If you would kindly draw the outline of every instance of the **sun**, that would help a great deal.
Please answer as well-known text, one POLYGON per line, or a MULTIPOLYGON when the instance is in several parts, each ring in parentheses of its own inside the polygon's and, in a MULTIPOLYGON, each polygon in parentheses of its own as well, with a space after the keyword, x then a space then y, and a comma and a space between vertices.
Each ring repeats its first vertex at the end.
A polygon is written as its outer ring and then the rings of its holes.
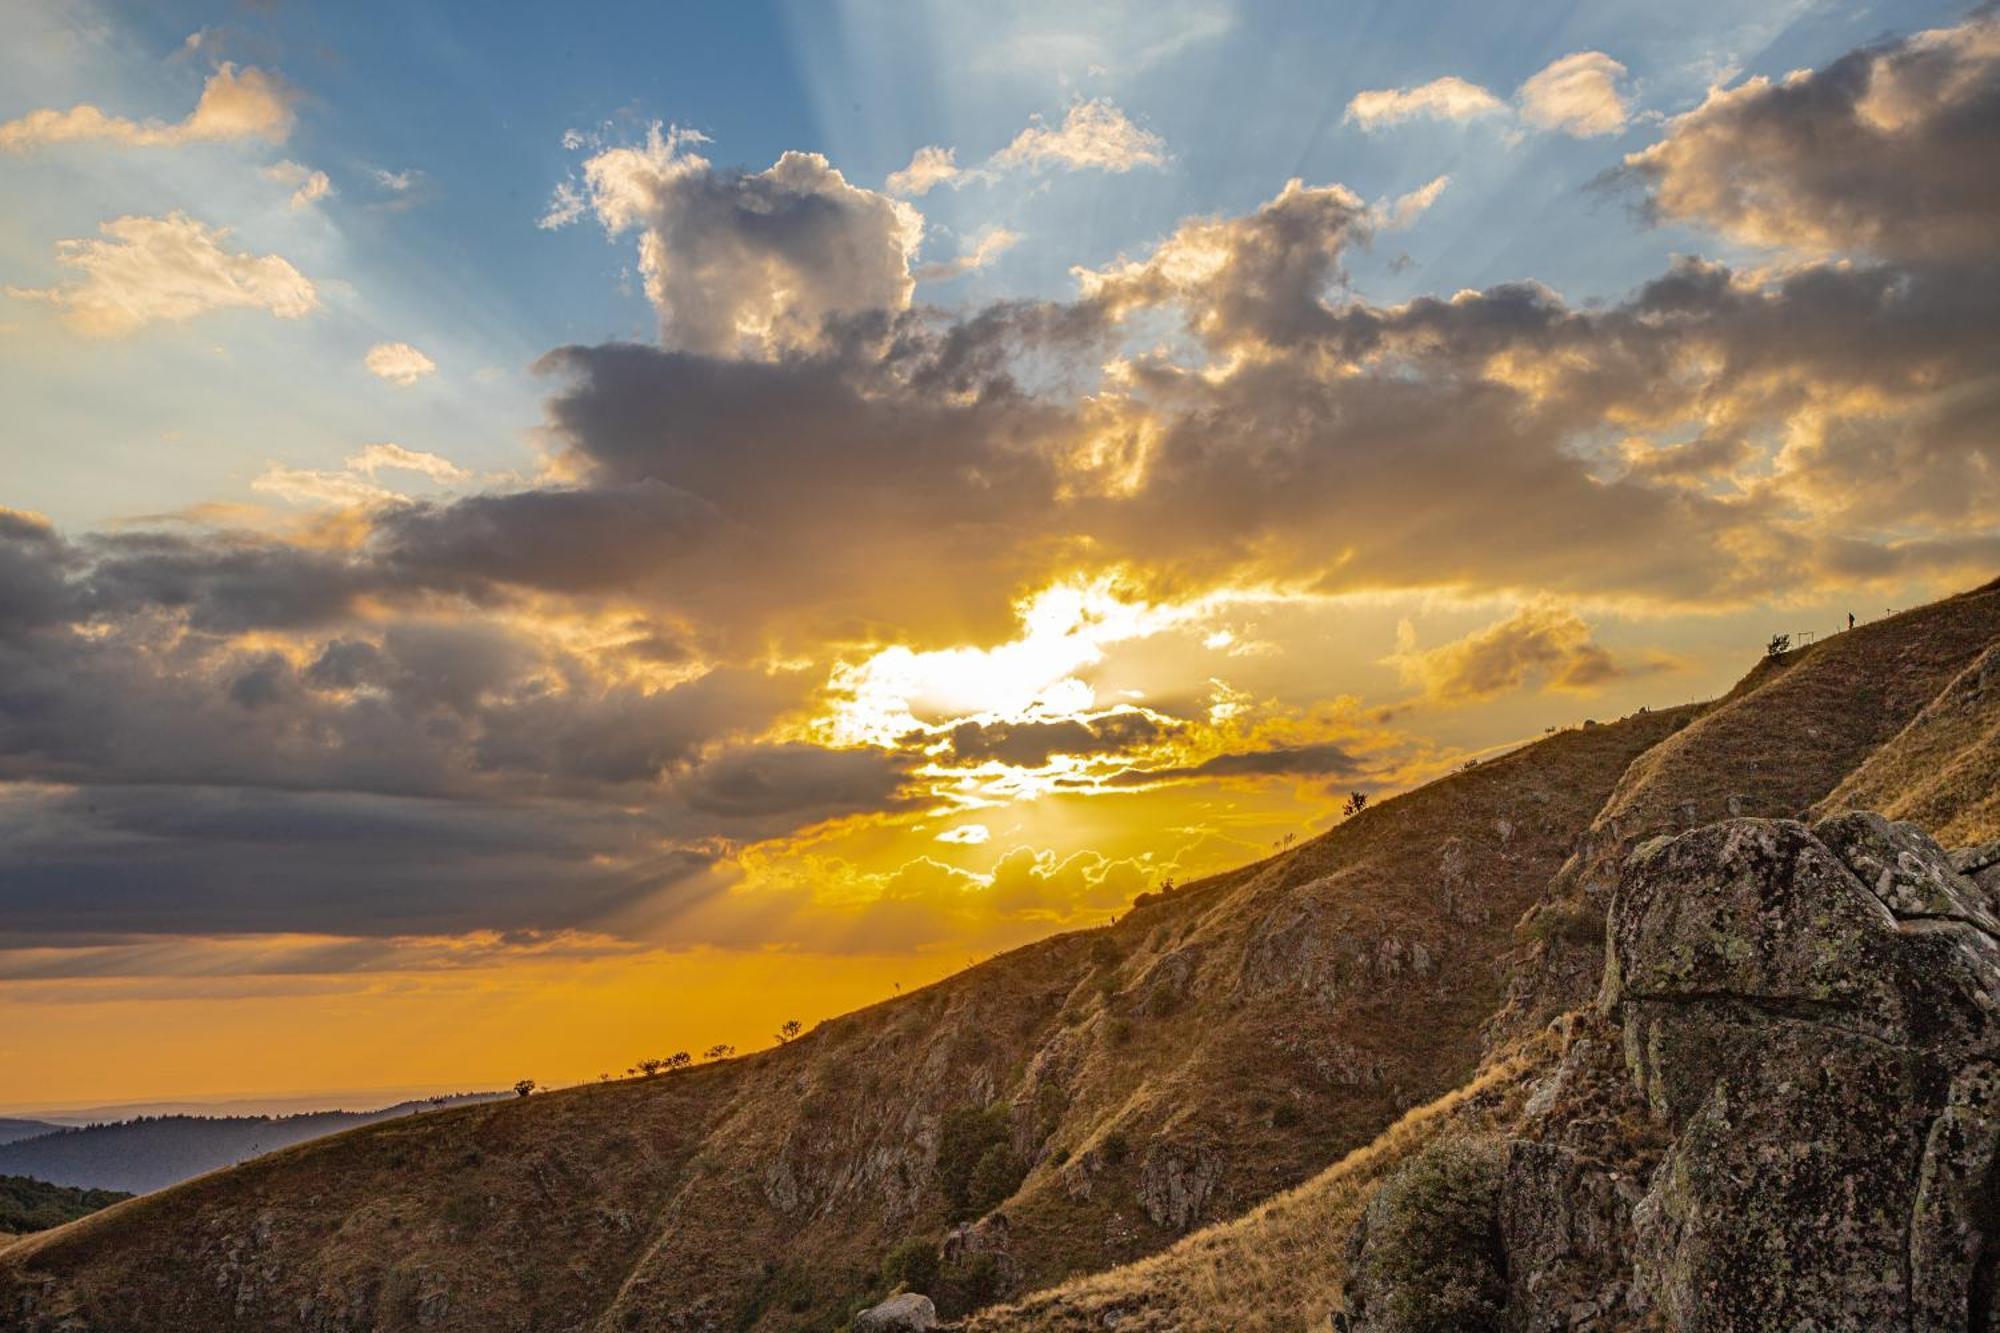
POLYGON ((1019 632, 1014 639, 989 647, 966 646, 920 651, 901 645, 882 648, 860 662, 839 664, 830 675, 825 731, 835 743, 890 745, 918 728, 970 717, 989 722, 1074 717, 1094 710, 1102 683, 1086 680, 1082 673, 1103 662, 1108 645, 1162 634, 1207 614, 1210 601, 1171 605, 1121 596, 1122 581, 1115 573, 1055 582, 1015 602, 1019 632))

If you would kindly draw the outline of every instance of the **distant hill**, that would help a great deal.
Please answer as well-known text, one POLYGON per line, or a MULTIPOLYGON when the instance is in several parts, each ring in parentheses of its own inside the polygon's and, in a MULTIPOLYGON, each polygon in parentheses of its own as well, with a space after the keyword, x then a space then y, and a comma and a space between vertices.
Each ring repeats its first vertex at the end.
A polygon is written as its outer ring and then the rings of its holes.
POLYGON ((24 1119, 0 1118, 0 1145, 51 1133, 62 1129, 61 1125, 44 1121, 24 1119))
MULTIPOLYGON (((34 1135, 0 1142, 0 1173, 12 1173, 67 1186, 145 1193, 294 1144, 386 1119, 434 1110, 429 1102, 406 1102, 369 1111, 325 1111, 286 1116, 160 1116, 72 1128, 39 1124, 34 1135)), ((460 1105, 493 1099, 501 1093, 458 1094, 445 1104, 460 1105)), ((3 1124, 36 1125, 27 1120, 3 1124)))
POLYGON ((0 1235, 19 1234, 45 1230, 79 1218, 132 1196, 127 1193, 105 1190, 81 1190, 24 1177, 0 1175, 0 1235))

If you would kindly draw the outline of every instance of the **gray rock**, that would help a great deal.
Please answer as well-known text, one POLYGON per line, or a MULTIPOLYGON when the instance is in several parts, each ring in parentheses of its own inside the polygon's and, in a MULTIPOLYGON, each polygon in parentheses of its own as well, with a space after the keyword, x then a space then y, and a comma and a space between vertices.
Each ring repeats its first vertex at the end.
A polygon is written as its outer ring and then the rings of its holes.
POLYGON ((1644 848, 1631 859, 1613 905, 1603 1007, 1621 1021, 1631 1076, 1675 1137, 1631 1221, 1636 1300, 1685 1333, 1724 1333, 1781 1327, 1838 1330, 1968 1327, 1973 1291, 1985 1288, 1982 1200, 1995 1150, 1995 1010, 2000 1007, 2000 952, 1984 928, 1985 908, 1941 851, 1915 828, 1857 814, 1806 827, 1790 821, 1730 820, 1644 848))
POLYGON ((1607 918, 1607 966, 1598 1004, 1555 1031, 1564 1055, 1531 1089, 1514 1121, 1492 1206, 1498 1257, 1483 1259, 1475 1156, 1441 1174, 1432 1150, 1385 1181, 1351 1240, 1347 1302, 1356 1330, 1495 1327, 1516 1333, 1660 1327, 1682 1333, 2000 1331, 2000 940, 1988 893, 1917 827, 1850 813, 1816 823, 1739 819, 1644 843, 1628 857, 1607 918), (1444 1321, 1409 1316, 1489 1289, 1497 1272, 1505 1289, 1491 1309, 1472 1301, 1444 1321))
POLYGON ((892 1297, 854 1316, 853 1327, 860 1333, 919 1333, 938 1327, 936 1308, 929 1297, 915 1293, 903 1293, 892 1297))
POLYGON ((1140 1202, 1156 1225, 1183 1232, 1201 1218, 1220 1175, 1221 1161, 1206 1149, 1158 1142, 1148 1152, 1142 1167, 1139 1191, 1140 1202))

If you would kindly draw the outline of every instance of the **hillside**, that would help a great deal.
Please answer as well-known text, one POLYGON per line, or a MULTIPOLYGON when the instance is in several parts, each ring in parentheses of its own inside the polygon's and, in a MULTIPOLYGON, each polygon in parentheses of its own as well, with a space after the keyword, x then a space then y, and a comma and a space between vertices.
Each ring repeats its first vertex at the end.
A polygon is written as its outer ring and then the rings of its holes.
POLYGON ((49 1229, 82 1217, 130 1197, 119 1191, 74 1189, 25 1177, 0 1175, 0 1235, 21 1234, 49 1229))
MULTIPOLYGON (((1671 1328, 1764 1328, 1756 1302, 1809 1297, 1741 1286, 1743 1273, 1816 1248, 1827 1233, 1885 1246, 1884 1264, 1901 1271, 1903 1238, 1943 1204, 1909 1192, 1908 1182, 1957 1170, 1972 1185, 1987 1177, 1970 1112, 1926 1103, 1953 1076, 1970 1090, 2000 1043, 1984 1013, 2000 1011, 2000 976, 1991 947, 2000 892, 1990 686, 1998 626, 1991 586, 1760 666, 1715 707, 1637 762, 1523 930, 1532 940, 1512 997, 1551 1009, 1550 975, 1586 992, 1583 1003, 1544 1027, 1511 1015, 1481 1073, 1301 1187, 1140 1263, 1058 1285, 968 1322, 979 1333, 1043 1333, 1111 1327, 1138 1333, 1323 1329, 1334 1311, 1354 1329, 1648 1327, 1667 1305, 1671 1328), (1778 1142, 1789 1152, 1723 1164, 1733 1180, 1749 1180, 1762 1163, 1820 1151, 1843 1158, 1836 1170, 1767 1187, 1786 1206, 1745 1212, 1739 1193, 1683 1215, 1682 1263, 1764 1246, 1762 1258, 1711 1274, 1703 1305, 1682 1303, 1637 1203, 1649 1178, 1657 1184, 1651 1213, 1689 1208, 1658 1164, 1711 1172, 1716 1143, 1690 1134, 1685 1103, 1649 1109, 1647 1079, 1704 1088, 1719 1068, 1733 1069, 1732 1139, 1752 1156, 1778 1142), (1792 979, 1783 968, 1730 985, 1678 983, 1687 1000, 1648 1001, 1629 975, 1649 955, 1685 956, 1674 935, 1633 925, 1699 891, 1726 899, 1747 877, 1726 858, 1742 842, 1773 847, 1757 870, 1760 895, 1733 917, 1794 933, 1794 955, 1827 962, 1824 980, 1792 979), (1697 765, 1707 765, 1713 800, 1764 782, 1767 801, 1821 786, 1818 826, 1733 818, 1620 859, 1604 850, 1607 837, 1637 842, 1633 811, 1674 811, 1682 791, 1703 792, 1697 765), (1412 1273, 1479 1274, 1493 1281, 1485 1309, 1431 1325, 1402 1321, 1432 1296, 1412 1273), (1821 940, 1822 922, 1793 906, 1860 891, 1889 894, 1870 924, 1884 939, 1821 940), (1841 1062, 1885 1039, 1911 1051, 1909 1071, 1869 1105, 1845 1089, 1841 1062), (1496 1242, 1369 1263, 1369 1250, 1448 1232, 1470 1199, 1496 1242), (1626 1026, 1687 1015, 1695 1038, 1682 1050, 1630 1044, 1626 1026), (1964 966, 1965 992, 1990 992, 1959 1035, 1949 1036, 1952 1001, 1932 978, 1964 966), (1773 780, 1769 755, 1847 755, 1852 771, 1829 780, 1837 759, 1773 780), (1955 1118, 1970 1165, 1906 1136, 1955 1118), (1922 831, 1844 813, 1870 805, 1943 831, 1948 859, 1922 831), (1903 960, 1957 920, 1972 926, 1943 957, 1903 960), (1607 932, 1629 970, 1596 1006, 1607 932), (1866 1024, 1838 1016, 1872 985, 1888 1012, 1866 1024), (1889 892, 1882 868, 1893 864, 1927 885, 1915 902, 1889 892), (1881 1215, 1861 1216, 1844 1179, 1867 1174, 1881 1215), (1547 964, 1557 949, 1586 959, 1567 975, 1547 964), (1885 671, 1940 685, 1928 701, 1885 671), (1579 902, 1582 870, 1610 876, 1579 902), (1786 1079, 1826 1102, 1783 1100, 1786 1079), (1736 1007, 1707 998, 1733 988, 1747 997, 1736 1007), (1787 899, 1804 878, 1829 887, 1787 899), (1890 733, 1872 750, 1852 738, 1890 733), (1401 1191, 1375 1204, 1386 1181, 1401 1191)), ((1822 1273, 1814 1290, 1831 1327, 1968 1327, 1961 1319, 1908 1322, 1913 1285, 1864 1296, 1822 1273), (1851 1321, 1873 1299, 1892 1301, 1883 1324, 1851 1321)), ((1994 1284, 1939 1261, 1935 1286, 1965 1294, 1994 1284)), ((2000 1107, 1989 1090, 1951 1093, 1991 1122, 2000 1107)), ((1964 1221, 1953 1244, 1976 1247, 1981 1222, 1964 1221)), ((1735 923, 1718 938, 1735 941, 1751 932, 1735 923)), ((1757 953, 1730 942, 1725 959, 1757 953)))
POLYGON ((15 1243, 0 1256, 0 1298, 20 1302, 27 1330, 304 1327, 311 1329, 827 1329, 911 1279, 952 1319, 995 1301, 974 1328, 1305 1328, 1382 1284, 1383 1262, 1342 1246, 1388 1181, 1420 1178, 1472 1137, 1569 1135, 1621 1169, 1658 1160, 1668 1144, 1609 1057, 1623 1013, 1572 1012, 1596 995, 1628 850, 1649 836, 1741 813, 1795 813, 1853 787, 1877 795, 1901 773, 1958 773, 1927 788, 1935 814, 1973 839, 1995 835, 1977 801, 1991 790, 1977 663, 2000 635, 2000 590, 1991 587, 1864 627, 1757 667, 1722 700, 1566 731, 1378 805, 1291 851, 1136 907, 1113 926, 1044 940, 760 1054, 667 1075, 393 1120, 293 1147, 15 1243))
MULTIPOLYGON (((0 1174, 24 1175, 62 1185, 142 1194, 291 1145, 386 1119, 432 1112, 430 1103, 409 1102, 365 1112, 328 1111, 278 1117, 260 1116, 209 1117, 182 1115, 147 1117, 113 1123, 70 1128, 44 1126, 38 1135, 0 1144, 0 1174)), ((482 1093, 451 1098, 449 1104, 488 1100, 502 1094, 482 1093)))
POLYGON ((1232 1215, 1307 1178, 1473 1074, 1481 1055, 1480 1026, 1501 998, 1511 931, 1631 761, 1691 715, 1678 709, 1560 734, 1379 805, 1289 853, 1182 889, 1105 929, 1047 939, 900 999, 828 1023, 784 1048, 676 1074, 398 1120, 299 1146, 119 1207, 59 1233, 18 1243, 0 1263, 0 1288, 29 1291, 48 1320, 74 1312, 96 1329, 176 1327, 260 1327, 273 1311, 311 1310, 314 1327, 588 1328, 826 1328, 881 1290, 883 1259, 901 1243, 936 1250, 956 1220, 988 1218, 954 1239, 936 1292, 948 1312, 1147 1255, 1204 1222, 1232 1215))

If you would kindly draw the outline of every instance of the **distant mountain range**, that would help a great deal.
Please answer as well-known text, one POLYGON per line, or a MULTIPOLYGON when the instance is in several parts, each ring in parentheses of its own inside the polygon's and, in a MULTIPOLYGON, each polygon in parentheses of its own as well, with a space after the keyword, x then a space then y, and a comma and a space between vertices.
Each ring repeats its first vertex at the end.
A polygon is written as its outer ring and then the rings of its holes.
POLYGON ((47 1134, 62 1129, 61 1125, 39 1120, 0 1118, 0 1145, 47 1134))
POLYGON ((366 1124, 434 1109, 486 1101, 506 1093, 477 1092, 454 1095, 440 1103, 408 1101, 368 1111, 319 1111, 286 1116, 146 1116, 113 1123, 66 1127, 27 1120, 0 1120, 0 1175, 21 1175, 63 1186, 145 1193, 288 1146, 366 1124))

